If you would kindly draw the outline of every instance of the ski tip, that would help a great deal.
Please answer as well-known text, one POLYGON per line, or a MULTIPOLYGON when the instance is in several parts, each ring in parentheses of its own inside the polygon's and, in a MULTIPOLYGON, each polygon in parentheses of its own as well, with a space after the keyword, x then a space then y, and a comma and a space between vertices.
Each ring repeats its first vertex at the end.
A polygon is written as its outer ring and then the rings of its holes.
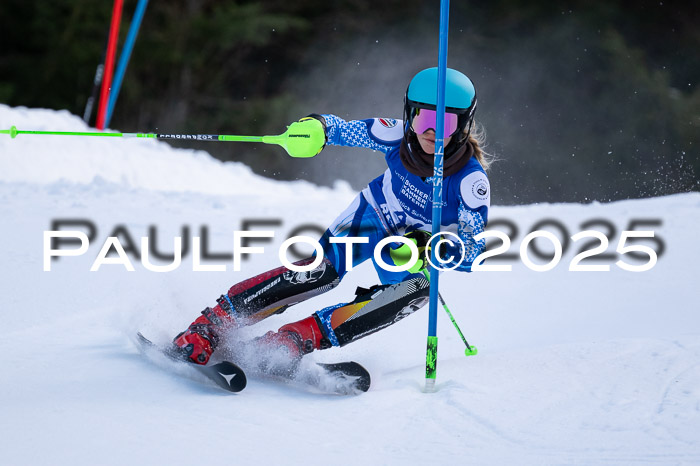
POLYGON ((371 377, 369 371, 363 366, 361 364, 354 361, 349 362, 358 370, 355 374, 358 378, 355 384, 356 389, 360 390, 362 392, 366 392, 369 390, 371 383, 371 377))
POLYGON ((234 393, 242 391, 247 386, 247 379, 244 371, 236 365, 227 361, 222 361, 222 362, 214 364, 210 366, 200 366, 209 376, 218 385, 226 390, 234 393))
POLYGON ((338 394, 350 394, 362 392, 363 393, 368 391, 371 385, 371 377, 369 371, 360 364, 354 361, 350 361, 348 362, 332 363, 328 364, 324 363, 316 363, 330 373, 334 373, 342 375, 345 379, 354 379, 351 387, 342 387, 338 394))
POLYGON ((138 342, 149 346, 154 346, 154 343, 152 342, 147 338, 140 332, 137 332, 136 335, 138 342))
POLYGON ((182 353, 177 351, 174 346, 162 348, 154 343, 138 331, 136 337, 137 341, 141 348, 146 350, 155 349, 161 354, 178 363, 182 363, 193 370, 197 371, 212 381, 225 390, 234 393, 242 391, 247 386, 247 379, 243 369, 233 363, 227 361, 205 366, 195 364, 188 360, 182 353))

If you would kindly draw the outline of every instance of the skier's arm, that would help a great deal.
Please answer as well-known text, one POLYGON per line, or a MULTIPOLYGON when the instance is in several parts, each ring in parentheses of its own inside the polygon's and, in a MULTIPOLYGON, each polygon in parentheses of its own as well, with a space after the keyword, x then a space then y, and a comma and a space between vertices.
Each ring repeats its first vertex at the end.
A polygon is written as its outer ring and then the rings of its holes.
POLYGON ((335 115, 329 114, 311 116, 318 119, 325 125, 327 145, 362 147, 386 153, 393 147, 399 144, 403 136, 403 124, 401 120, 382 118, 376 118, 364 120, 355 120, 347 121, 335 115))
MULTIPOLYGON (((485 245, 485 238, 477 241, 473 238, 483 232, 488 220, 488 211, 490 204, 490 188, 488 179, 483 172, 475 171, 468 175, 461 181, 460 192, 461 196, 458 212, 458 234, 464 246, 464 257, 455 270, 471 272, 472 263, 482 251, 485 245)), ((462 255, 462 246, 458 245, 454 247, 447 247, 448 254, 454 257, 451 266, 458 262, 462 255)))
MULTIPOLYGON (((486 222, 485 216, 480 212, 488 208, 473 210, 460 203, 458 234, 465 247, 465 255, 460 265, 455 269, 460 271, 471 272, 471 267, 473 262, 482 251, 485 245, 486 239, 475 241, 474 237, 483 232, 486 222)), ((461 257, 461 249, 458 253, 457 260, 461 257)))

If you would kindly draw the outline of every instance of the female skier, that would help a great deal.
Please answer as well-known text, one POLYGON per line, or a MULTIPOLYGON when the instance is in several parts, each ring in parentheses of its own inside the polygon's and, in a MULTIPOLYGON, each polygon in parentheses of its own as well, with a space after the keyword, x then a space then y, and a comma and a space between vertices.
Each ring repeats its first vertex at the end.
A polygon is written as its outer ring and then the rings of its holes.
MULTIPOLYGON (((318 131, 324 131, 326 144, 367 148, 384 152, 388 169, 368 185, 326 231, 320 241, 324 251, 322 263, 310 272, 298 272, 282 267, 255 276, 233 286, 174 340, 175 349, 186 359, 198 364, 206 364, 217 346, 225 330, 255 323, 269 316, 283 312, 290 306, 325 292, 337 286, 346 273, 347 245, 332 242, 332 238, 363 237, 370 239, 366 244, 352 244, 351 263, 355 266, 371 258, 382 283, 369 289, 358 288, 354 300, 325 308, 302 320, 284 325, 276 332, 269 332, 246 345, 249 351, 264 353, 271 349, 282 354, 289 367, 295 367, 302 356, 315 350, 345 345, 390 325, 425 305, 428 300, 429 283, 421 273, 389 272, 378 265, 373 257, 374 246, 385 237, 407 235, 422 243, 431 229, 433 164, 436 122, 437 68, 429 68, 418 73, 410 82, 405 95, 403 121, 385 118, 345 121, 334 115, 311 115, 317 122, 318 131)), ((459 246, 440 253, 442 257, 453 256, 453 265, 459 261, 458 270, 470 272, 471 264, 484 246, 484 241, 473 240, 486 225, 490 198, 489 182, 485 172, 487 163, 472 129, 477 100, 473 84, 463 73, 447 68, 445 97, 446 101, 444 155, 443 207, 441 231, 458 234, 465 247, 463 252, 459 246)), ((384 248, 381 255, 385 262, 391 264, 391 248, 384 248)), ((300 266, 313 263, 315 256, 294 264, 300 266)))

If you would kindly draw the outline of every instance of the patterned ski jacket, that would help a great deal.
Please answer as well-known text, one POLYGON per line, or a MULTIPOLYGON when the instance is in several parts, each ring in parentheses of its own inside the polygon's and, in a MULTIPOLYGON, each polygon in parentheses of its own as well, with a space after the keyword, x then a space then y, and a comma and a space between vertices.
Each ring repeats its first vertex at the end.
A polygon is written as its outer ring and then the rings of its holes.
MULTIPOLYGON (((362 193, 366 200, 374 209, 386 229, 393 235, 400 236, 415 230, 432 231, 432 177, 424 179, 407 171, 400 159, 399 150, 403 135, 403 121, 384 118, 346 121, 334 115, 323 115, 326 123, 327 144, 332 145, 369 148, 384 153, 388 168, 384 173, 369 183, 362 193)), ((440 231, 453 233, 459 236, 464 246, 464 258, 460 261, 462 254, 460 247, 448 249, 448 253, 455 258, 452 264, 460 262, 456 270, 471 271, 471 264, 485 246, 485 240, 475 241, 473 237, 482 232, 488 220, 488 211, 490 204, 490 187, 487 175, 477 160, 473 156, 460 171, 443 179, 443 207, 440 231)))

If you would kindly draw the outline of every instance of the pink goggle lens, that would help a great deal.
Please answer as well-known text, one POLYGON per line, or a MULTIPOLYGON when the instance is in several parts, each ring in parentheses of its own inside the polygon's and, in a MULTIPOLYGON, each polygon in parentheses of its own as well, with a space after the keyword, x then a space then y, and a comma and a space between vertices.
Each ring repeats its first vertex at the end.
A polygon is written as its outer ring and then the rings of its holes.
MULTIPOLYGON (((431 129, 436 132, 437 121, 437 112, 433 110, 423 109, 417 109, 416 114, 413 119, 412 127, 416 134, 422 134, 431 129)), ((444 139, 450 136, 457 130, 458 122, 458 115, 451 113, 445 113, 444 127, 444 139)))

